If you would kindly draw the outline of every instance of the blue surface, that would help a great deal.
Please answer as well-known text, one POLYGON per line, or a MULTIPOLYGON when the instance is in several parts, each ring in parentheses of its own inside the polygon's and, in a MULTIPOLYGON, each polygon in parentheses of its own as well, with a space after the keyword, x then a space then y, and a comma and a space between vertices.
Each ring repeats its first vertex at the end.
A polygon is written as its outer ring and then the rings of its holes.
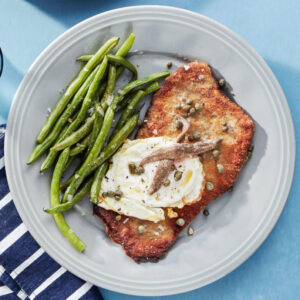
MULTIPOLYGON (((43 49, 60 34, 70 27, 86 18, 101 12, 120 7, 133 5, 150 4, 171 5, 191 10, 203 14, 216 20, 233 30, 254 47, 259 54, 266 60, 281 84, 288 101, 292 114, 296 131, 296 140, 300 139, 300 113, 299 96, 300 64, 300 20, 300 0, 267 0, 263 1, 255 0, 250 1, 218 0, 203 1, 197 0, 167 0, 163 1, 121 0, 108 1, 90 0, 25 0, 0 0, 0 46, 3 50, 5 63, 3 72, 0 82, 0 123, 6 122, 13 96, 24 74, 34 60, 43 49)), ((300 220, 299 216, 300 206, 299 198, 300 188, 297 184, 300 174, 300 164, 297 158, 294 182, 286 207, 276 226, 268 238, 250 259, 226 277, 208 286, 188 293, 162 298, 168 299, 299 299, 300 277, 300 220)), ((133 299, 142 298, 123 295, 102 289, 103 296, 107 299, 133 299)))

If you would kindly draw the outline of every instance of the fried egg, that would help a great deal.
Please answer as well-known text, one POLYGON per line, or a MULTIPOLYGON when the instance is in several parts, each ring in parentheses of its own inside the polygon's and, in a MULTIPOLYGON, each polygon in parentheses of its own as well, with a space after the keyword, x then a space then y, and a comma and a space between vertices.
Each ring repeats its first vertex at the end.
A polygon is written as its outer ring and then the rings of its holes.
POLYGON ((150 195, 148 191, 153 179, 158 162, 154 162, 144 165, 144 173, 139 175, 130 173, 129 164, 133 163, 138 166, 142 159, 156 150, 162 147, 172 146, 177 140, 167 137, 151 137, 151 138, 131 140, 127 140, 120 149, 113 157, 108 171, 101 185, 99 200, 98 205, 108 210, 112 210, 120 214, 150 221, 157 222, 165 219, 164 210, 161 208, 172 207, 176 207, 181 208, 194 202, 200 200, 204 186, 204 176, 203 167, 198 157, 194 158, 188 158, 174 162, 175 168, 169 173, 168 180, 170 181, 168 186, 162 185, 158 191, 150 195), (121 192, 121 198, 108 197, 107 192, 121 192), (176 171, 182 172, 182 177, 176 181, 174 175, 176 171))

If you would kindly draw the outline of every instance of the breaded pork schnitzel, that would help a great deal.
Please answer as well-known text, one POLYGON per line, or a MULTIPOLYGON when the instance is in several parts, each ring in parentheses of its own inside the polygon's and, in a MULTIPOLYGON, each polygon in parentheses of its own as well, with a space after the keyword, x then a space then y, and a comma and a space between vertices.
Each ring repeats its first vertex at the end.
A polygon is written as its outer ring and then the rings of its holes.
POLYGON ((174 122, 175 117, 180 114, 190 121, 190 126, 186 135, 185 143, 195 143, 187 137, 199 132, 201 141, 216 139, 223 139, 217 149, 202 154, 201 158, 205 175, 206 187, 199 202, 190 205, 186 205, 182 208, 164 209, 166 220, 156 223, 122 215, 121 219, 115 217, 119 215, 113 211, 104 209, 98 206, 94 206, 94 213, 100 217, 106 226, 107 233, 111 239, 123 247, 127 255, 137 262, 146 261, 156 261, 163 255, 167 253, 168 249, 173 245, 181 231, 190 223, 209 202, 225 192, 233 185, 246 160, 254 131, 254 123, 247 113, 239 106, 227 98, 222 92, 208 64, 195 61, 178 69, 166 79, 160 90, 154 95, 152 104, 147 113, 144 124, 140 129, 137 136, 138 140, 156 136, 176 137, 180 133, 174 122), (139 225, 146 225, 147 231, 140 233, 138 229, 139 225), (185 221, 183 227, 176 223, 179 217, 185 221), (196 109, 190 110, 188 106, 191 101, 196 109))

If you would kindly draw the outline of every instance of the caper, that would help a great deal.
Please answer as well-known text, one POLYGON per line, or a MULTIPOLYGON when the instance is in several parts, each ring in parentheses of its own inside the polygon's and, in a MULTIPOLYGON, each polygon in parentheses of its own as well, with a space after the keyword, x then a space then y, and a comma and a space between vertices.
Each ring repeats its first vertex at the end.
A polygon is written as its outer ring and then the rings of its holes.
POLYGON ((216 149, 212 151, 212 153, 213 157, 217 158, 219 156, 220 152, 220 151, 216 149))
POLYGON ((195 108, 197 111, 202 109, 202 104, 200 103, 196 103, 195 106, 195 108))
POLYGON ((248 152, 252 152, 254 148, 254 146, 255 145, 251 144, 248 149, 248 152))
POLYGON ((232 192, 234 188, 233 184, 228 190, 228 192, 232 192))
POLYGON ((194 133, 193 136, 194 141, 195 140, 199 140, 200 138, 200 137, 199 133, 194 133))
POLYGON ((189 105, 184 105, 183 108, 184 111, 188 112, 190 110, 191 106, 189 105))
POLYGON ((179 103, 175 105, 175 109, 179 110, 180 108, 181 110, 181 105, 179 103))
POLYGON ((200 155, 202 154, 198 155, 200 162, 202 163, 204 159, 202 155, 200 155))
POLYGON ((226 83, 225 79, 223 78, 222 78, 218 80, 218 83, 220 87, 224 87, 226 83))
POLYGON ((145 170, 144 169, 142 166, 138 167, 136 170, 136 174, 141 175, 143 173, 144 173, 145 170))
POLYGON ((117 215, 115 218, 115 220, 120 221, 121 219, 121 215, 117 215))
POLYGON ((103 196, 104 198, 108 196, 108 193, 107 192, 103 192, 102 194, 102 198, 103 196))
POLYGON ((195 115, 196 111, 195 108, 191 108, 189 112, 190 115, 195 115))
POLYGON ((222 125, 222 130, 223 132, 227 132, 228 130, 228 129, 227 125, 222 125))
POLYGON ((217 169, 218 173, 224 173, 225 170, 223 165, 221 164, 217 164, 217 169))
POLYGON ((115 195, 115 192, 111 191, 108 191, 107 193, 107 197, 112 197, 112 199, 115 195))
POLYGON ((213 190, 214 186, 212 182, 206 182, 206 189, 210 191, 213 190))
POLYGON ((171 171, 174 171, 176 168, 174 164, 171 166, 171 171))
POLYGON ((114 196, 115 200, 119 201, 120 200, 122 196, 122 192, 121 191, 117 191, 117 193, 116 191, 114 196))
POLYGON ((168 179, 162 184, 165 186, 169 186, 170 184, 170 180, 168 179))
POLYGON ((168 62, 166 66, 167 66, 167 67, 169 70, 172 66, 172 62, 168 62))
POLYGON ((143 225, 139 225, 138 228, 138 232, 141 233, 145 232, 145 226, 143 225))
POLYGON ((177 171, 174 173, 174 177, 176 181, 179 181, 182 177, 182 172, 181 171, 177 171))
POLYGON ((190 226, 189 225, 188 231, 188 235, 191 236, 194 234, 194 229, 190 226))
POLYGON ((203 210, 203 215, 205 216, 209 216, 209 211, 206 209, 203 210))
POLYGON ((115 195, 117 195, 121 197, 123 195, 122 191, 118 190, 115 192, 115 195))
POLYGON ((188 136, 188 140, 191 141, 195 140, 194 139, 194 137, 192 136, 188 136))
POLYGON ((183 125, 181 121, 180 120, 176 120, 175 123, 176 128, 178 129, 182 128, 183 125))
POLYGON ((135 174, 136 170, 136 166, 135 163, 131 162, 128 164, 128 165, 130 173, 131 174, 135 174))
POLYGON ((137 123, 138 126, 142 126, 143 122, 140 118, 137 123))
POLYGON ((192 103, 193 105, 193 100, 192 99, 188 99, 187 102, 187 104, 191 105, 192 103))
POLYGON ((179 226, 184 226, 185 222, 186 221, 182 218, 178 218, 176 221, 176 224, 179 226))

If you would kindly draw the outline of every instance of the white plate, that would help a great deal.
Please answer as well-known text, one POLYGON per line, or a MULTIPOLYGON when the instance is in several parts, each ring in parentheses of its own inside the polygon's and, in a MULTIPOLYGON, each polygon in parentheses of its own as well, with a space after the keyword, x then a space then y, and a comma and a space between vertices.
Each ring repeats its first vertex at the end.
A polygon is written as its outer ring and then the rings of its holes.
MULTIPOLYGON (((136 295, 167 295, 187 291, 206 285, 229 273, 249 257, 270 233, 282 210, 288 195, 293 175, 295 155, 295 141, 292 121, 287 103, 279 84, 262 58, 247 44, 227 28, 204 16, 177 8, 157 6, 138 6, 114 10, 92 17, 68 30, 47 47, 29 69, 16 94, 9 116, 5 147, 5 163, 10 188, 19 213, 30 232, 47 253, 67 269, 81 278, 99 286, 116 291, 136 295), (66 213, 67 221, 74 230, 88 244, 84 254, 77 253, 62 236, 54 224, 53 219, 41 210, 49 205, 50 171, 42 176, 38 173, 41 161, 27 167, 26 162, 34 146, 34 140, 45 119, 47 108, 54 106, 62 89, 66 86, 81 67, 74 59, 79 55, 92 52, 105 40, 114 35, 124 38, 133 31, 137 37, 133 48, 176 53, 198 58, 209 63, 223 75, 233 88, 236 100, 255 119, 256 131, 254 139, 255 149, 252 158, 240 175, 233 193, 228 193, 211 204, 209 218, 200 215, 193 223, 196 233, 192 238, 183 233, 166 257, 158 263, 137 264, 127 257, 119 246, 106 237, 101 221, 91 215, 91 204, 84 200, 74 211, 66 213), (80 209, 85 209, 87 216, 81 216, 80 209)), ((166 56, 143 56, 134 56, 133 61, 140 63, 139 76, 162 70, 170 59, 166 56)))

